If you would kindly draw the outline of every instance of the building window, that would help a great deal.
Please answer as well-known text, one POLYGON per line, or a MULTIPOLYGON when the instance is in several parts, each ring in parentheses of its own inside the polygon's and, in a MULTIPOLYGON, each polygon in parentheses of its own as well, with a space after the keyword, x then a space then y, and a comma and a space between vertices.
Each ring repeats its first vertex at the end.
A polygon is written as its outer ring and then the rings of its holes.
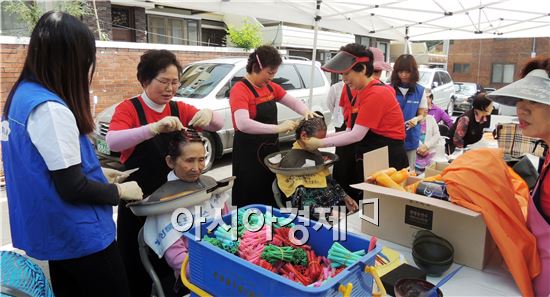
POLYGON ((131 42, 135 41, 135 27, 134 12, 132 7, 117 6, 113 5, 111 9, 112 23, 112 39, 115 41, 124 41, 131 42))
POLYGON ((513 64, 493 64, 492 71, 492 83, 512 83, 513 81, 514 74, 515 70, 515 65, 513 64))
POLYGON ((187 45, 199 45, 200 36, 199 23, 197 20, 178 18, 156 15, 148 15, 148 42, 153 43, 161 43, 187 45))
POLYGON ((370 38, 366 36, 364 36, 356 35, 356 43, 366 46, 368 48, 370 45, 370 38))
POLYGON ((453 63, 453 72, 456 73, 469 73, 470 71, 470 64, 453 63))

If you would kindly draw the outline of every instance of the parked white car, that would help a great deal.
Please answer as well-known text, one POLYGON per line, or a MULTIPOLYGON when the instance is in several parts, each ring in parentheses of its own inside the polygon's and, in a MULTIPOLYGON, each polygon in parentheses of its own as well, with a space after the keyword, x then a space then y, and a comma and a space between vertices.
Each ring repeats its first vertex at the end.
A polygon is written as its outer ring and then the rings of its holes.
POLYGON ((448 115, 452 115, 454 111, 454 102, 455 90, 454 83, 448 72, 440 68, 419 68, 419 83, 433 94, 433 103, 439 107, 447 111, 448 115))
MULTIPOLYGON (((231 86, 243 78, 246 72, 246 58, 225 58, 219 59, 206 60, 193 63, 184 68, 181 79, 182 84, 173 100, 183 101, 200 109, 207 108, 223 114, 224 118, 224 127, 216 133, 206 132, 201 133, 206 141, 205 147, 207 152, 206 169, 211 168, 214 160, 232 151, 233 138, 234 134, 228 97, 231 86)), ((283 59, 283 63, 279 68, 273 81, 279 84, 292 95, 308 105, 312 61, 291 59, 283 59)), ((108 131, 111 119, 117 104, 107 108, 96 116, 96 130, 92 136, 96 148, 96 152, 99 158, 117 162, 120 154, 110 151, 105 141, 105 136, 108 131)), ((316 62, 314 70, 313 95, 310 110, 323 112, 325 119, 329 121, 330 115, 325 103, 330 86, 329 82, 320 68, 320 64, 316 62)), ((277 103, 278 107, 278 117, 279 123, 289 119, 294 120, 302 117, 282 104, 277 103)), ((280 134, 280 140, 290 140, 294 138, 294 133, 280 134)))

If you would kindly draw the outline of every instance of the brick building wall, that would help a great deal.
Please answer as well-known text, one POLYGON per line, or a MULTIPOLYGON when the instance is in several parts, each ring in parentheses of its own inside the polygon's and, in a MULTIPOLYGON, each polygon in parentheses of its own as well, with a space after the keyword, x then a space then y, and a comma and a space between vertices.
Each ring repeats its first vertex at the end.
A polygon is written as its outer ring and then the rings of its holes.
MULTIPOLYGON (((469 82, 477 82, 486 87, 490 87, 499 88, 504 86, 508 83, 492 83, 492 78, 493 64, 514 64, 514 80, 519 79, 519 73, 526 61, 530 59, 533 46, 533 38, 515 38, 511 39, 489 39, 467 40, 453 40, 450 46, 448 58, 448 69, 454 81, 469 82), (463 73, 457 72, 453 72, 453 66, 455 63, 460 64, 470 64, 469 71, 463 73)), ((535 38, 535 51, 537 56, 550 56, 550 37, 535 38)))
MULTIPOLYGON (((142 90, 136 77, 136 69, 141 55, 148 49, 167 49, 173 51, 177 56, 181 64, 185 65, 191 62, 219 57, 236 56, 243 56, 248 55, 243 50, 234 48, 187 46, 115 42, 97 42, 97 58, 96 69, 91 89, 93 95, 98 96, 98 103, 96 107, 96 113, 100 112, 105 108, 122 100, 139 94, 142 90)), ((17 79, 23 66, 27 48, 26 42, 18 41, 14 38, 7 38, 3 37, 2 41, 7 40, 12 41, 0 43, 0 60, 1 64, 0 81, 0 106, 4 106, 5 101, 14 83, 17 79)))

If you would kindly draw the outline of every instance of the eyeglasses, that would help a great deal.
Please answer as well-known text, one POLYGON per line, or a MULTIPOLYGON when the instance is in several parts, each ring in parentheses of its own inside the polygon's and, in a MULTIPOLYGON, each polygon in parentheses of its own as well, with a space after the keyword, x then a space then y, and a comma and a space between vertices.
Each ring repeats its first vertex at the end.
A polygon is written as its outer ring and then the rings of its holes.
POLYGON ((156 78, 154 78, 154 79, 163 85, 165 89, 170 88, 172 91, 174 88, 177 89, 181 86, 181 83, 178 81, 166 81, 160 80, 156 78))

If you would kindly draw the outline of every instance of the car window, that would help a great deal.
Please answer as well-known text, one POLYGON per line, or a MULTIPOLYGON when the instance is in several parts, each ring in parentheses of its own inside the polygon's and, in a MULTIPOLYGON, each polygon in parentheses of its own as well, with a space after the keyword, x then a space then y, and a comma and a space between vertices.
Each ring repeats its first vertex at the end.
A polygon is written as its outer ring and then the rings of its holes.
POLYGON ((442 84, 452 83, 450 82, 452 81, 448 73, 444 72, 439 72, 441 81, 442 84))
POLYGON ((244 66, 243 68, 239 69, 234 75, 220 90, 216 95, 217 100, 218 99, 227 98, 229 97, 229 92, 232 86, 236 84, 239 81, 243 79, 246 73, 244 66))
POLYGON ((279 68, 273 80, 273 82, 278 84, 286 90, 291 90, 303 88, 298 74, 296 70, 293 65, 287 64, 282 64, 279 68))
POLYGON ((434 72, 434 76, 432 84, 432 88, 433 87, 441 86, 441 79, 439 73, 440 72, 434 72))
POLYGON ((431 84, 432 72, 426 71, 419 71, 419 81, 418 83, 422 85, 422 86, 426 88, 430 88, 432 87, 431 84))
MULTIPOLYGON (((295 65, 298 70, 298 71, 302 78, 305 88, 310 88, 311 75, 311 65, 295 64, 297 65, 295 65)), ((314 76, 313 87, 321 87, 324 85, 324 81, 322 77, 323 74, 320 71, 316 66, 314 69, 314 76)))
POLYGON ((177 96, 191 98, 203 98, 208 95, 231 70, 235 66, 230 64, 195 64, 185 69, 180 80, 182 85, 177 92, 177 96))
POLYGON ((458 93, 466 95, 472 95, 476 93, 477 91, 476 85, 474 84, 460 84, 454 86, 459 86, 459 88, 454 90, 458 93))

